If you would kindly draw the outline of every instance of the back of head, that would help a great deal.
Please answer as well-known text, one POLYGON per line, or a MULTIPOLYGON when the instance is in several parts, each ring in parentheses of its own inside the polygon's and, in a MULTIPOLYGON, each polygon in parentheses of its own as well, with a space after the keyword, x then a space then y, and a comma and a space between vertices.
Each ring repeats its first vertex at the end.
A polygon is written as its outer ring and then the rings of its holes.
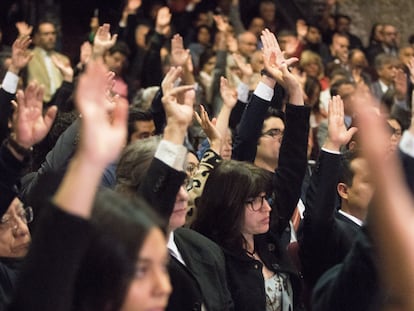
POLYGON ((104 190, 97 195, 91 220, 94 228, 93 238, 80 266, 76 281, 74 297, 75 297, 74 310, 119 310, 124 300, 130 283, 134 276, 139 252, 150 230, 157 227, 161 228, 161 222, 142 199, 137 198, 132 201, 127 200, 110 190, 104 190))
POLYGON ((331 96, 335 96, 340 95, 339 92, 340 87, 344 85, 354 85, 354 83, 350 80, 346 78, 342 79, 340 79, 334 82, 330 87, 330 92, 331 96))
POLYGON ((353 181, 354 173, 351 168, 351 165, 352 161, 360 156, 358 149, 351 149, 353 150, 348 150, 341 155, 341 159, 339 167, 340 175, 339 173, 339 178, 338 182, 346 184, 347 186, 351 186, 353 181))
POLYGON ((125 194, 132 197, 137 195, 137 191, 143 180, 149 167, 161 138, 157 136, 146 138, 130 143, 124 150, 121 156, 116 171, 117 183, 115 190, 120 193, 125 194))
POLYGON ((243 238, 241 232, 245 210, 245 203, 248 198, 254 197, 263 192, 269 193, 271 188, 271 173, 249 163, 231 160, 221 162, 210 174, 205 185, 202 195, 196 202, 198 210, 198 214, 197 218, 193 224, 193 228, 225 248, 237 251, 242 249, 243 238))

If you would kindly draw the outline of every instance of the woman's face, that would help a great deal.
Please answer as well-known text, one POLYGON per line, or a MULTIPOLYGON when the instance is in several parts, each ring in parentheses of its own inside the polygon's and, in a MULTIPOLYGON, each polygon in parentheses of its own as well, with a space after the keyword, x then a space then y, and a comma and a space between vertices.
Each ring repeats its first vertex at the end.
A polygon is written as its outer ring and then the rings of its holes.
POLYGON ((198 33, 197 35, 197 39, 199 43, 205 46, 210 45, 211 35, 208 29, 203 27, 201 28, 200 28, 198 33))
POLYGON ((165 237, 159 228, 153 228, 148 234, 140 251, 137 262, 135 275, 130 285, 123 305, 119 311, 160 311, 165 310, 172 289, 167 269, 168 257, 169 259, 165 237))
POLYGON ((31 238, 27 224, 25 211, 21 202, 18 198, 15 198, 2 218, 0 224, 0 257, 23 257, 27 254, 31 238))
POLYGON ((250 235, 261 234, 265 233, 269 230, 270 218, 270 214, 271 208, 269 204, 265 198, 266 194, 265 192, 261 192, 258 196, 248 199, 245 204, 245 208, 244 223, 242 229, 242 234, 246 234, 250 235))

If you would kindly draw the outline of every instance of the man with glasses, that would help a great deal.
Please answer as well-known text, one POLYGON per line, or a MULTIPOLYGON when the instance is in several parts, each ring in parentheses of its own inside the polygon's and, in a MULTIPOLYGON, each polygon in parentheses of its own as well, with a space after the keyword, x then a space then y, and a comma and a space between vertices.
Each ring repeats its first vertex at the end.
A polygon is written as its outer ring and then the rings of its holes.
POLYGON ((392 56, 397 57, 399 48, 398 49, 399 41, 399 33, 396 27, 390 24, 384 24, 382 32, 383 37, 382 44, 374 45, 369 49, 367 51, 367 56, 369 63, 373 66, 375 62, 376 57, 380 54, 384 53, 392 56))

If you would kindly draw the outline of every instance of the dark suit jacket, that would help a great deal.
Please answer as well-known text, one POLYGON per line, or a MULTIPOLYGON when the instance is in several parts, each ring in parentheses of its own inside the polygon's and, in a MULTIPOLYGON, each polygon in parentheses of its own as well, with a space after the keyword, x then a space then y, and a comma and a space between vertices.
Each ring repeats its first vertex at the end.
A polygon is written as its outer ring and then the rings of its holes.
MULTIPOLYGON (((194 231, 190 229, 180 228, 174 231, 174 236, 175 242, 186 264, 186 267, 175 264, 170 266, 170 273, 173 284, 180 284, 174 289, 169 302, 168 310, 201 310, 201 303, 204 303, 208 311, 215 311, 233 310, 233 305, 230 293, 227 286, 226 277, 224 256, 221 250, 215 243, 194 231), (202 301, 200 301, 198 292, 201 292, 202 301)), ((158 212, 167 223, 173 209, 176 196, 185 178, 185 173, 177 171, 155 158, 154 158, 147 173, 146 177, 138 190, 158 212)))
POLYGON ((311 178, 310 184, 307 193, 306 204, 306 208, 302 225, 301 231, 299 235, 300 256, 305 280, 310 289, 312 288, 320 276, 328 269, 342 261, 350 250, 356 234, 360 228, 357 224, 336 211, 336 189, 339 177, 339 172, 338 168, 341 155, 329 153, 321 150, 319 159, 311 178))
POLYGON ((15 99, 15 94, 12 94, 7 92, 2 88, 0 88, 0 142, 1 142, 6 138, 7 138, 10 132, 10 130, 8 126, 8 121, 12 114, 12 107, 11 100, 15 99))

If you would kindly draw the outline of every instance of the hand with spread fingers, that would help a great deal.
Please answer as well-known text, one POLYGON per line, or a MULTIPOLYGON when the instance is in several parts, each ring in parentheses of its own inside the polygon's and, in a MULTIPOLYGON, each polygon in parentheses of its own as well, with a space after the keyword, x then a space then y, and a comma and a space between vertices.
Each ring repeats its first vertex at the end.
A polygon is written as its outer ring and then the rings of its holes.
POLYGON ((30 149, 35 144, 41 141, 46 136, 50 129, 56 116, 57 110, 57 106, 51 106, 43 116, 43 87, 38 85, 36 82, 31 82, 24 91, 20 90, 16 93, 16 101, 12 102, 15 107, 15 110, 13 116, 13 129, 12 138, 17 144, 26 149, 30 149))
POLYGON ((325 148, 334 151, 339 151, 341 147, 345 145, 352 139, 353 135, 357 132, 357 128, 355 126, 347 130, 344 119, 344 105, 342 100, 340 96, 333 96, 329 103, 328 110, 328 136, 327 140, 324 145, 325 148))
POLYGON ((220 152, 222 145, 222 136, 219 130, 217 129, 216 124, 217 120, 216 119, 210 120, 207 112, 204 107, 200 104, 200 114, 198 114, 195 110, 194 114, 197 121, 200 125, 207 137, 210 145, 210 148, 216 152, 218 154, 220 154, 220 152))
POLYGON ((27 66, 27 65, 30 61, 32 59, 33 55, 28 49, 32 41, 29 36, 23 36, 25 37, 20 37, 14 41, 12 48, 12 52, 11 63, 8 69, 10 71, 18 75, 23 68, 27 66))
POLYGON ((116 42, 118 34, 111 35, 110 30, 110 24, 105 23, 101 26, 98 29, 96 33, 94 38, 93 49, 93 55, 95 58, 98 57, 102 57, 106 51, 110 49, 116 42))

